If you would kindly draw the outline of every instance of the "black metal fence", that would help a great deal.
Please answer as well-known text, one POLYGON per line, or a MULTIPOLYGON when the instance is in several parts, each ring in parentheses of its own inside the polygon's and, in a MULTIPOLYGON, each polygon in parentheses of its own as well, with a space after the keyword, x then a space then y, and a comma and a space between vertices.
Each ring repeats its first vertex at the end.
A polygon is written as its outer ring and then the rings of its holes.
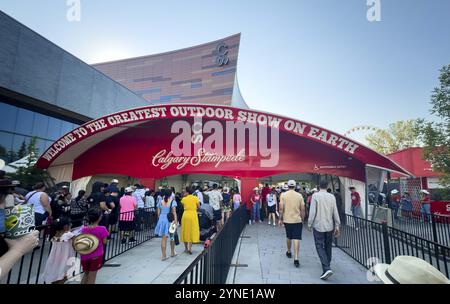
MULTIPOLYGON (((117 223, 113 220, 113 224, 108 227, 111 231, 110 238, 104 248, 104 263, 119 255, 154 237, 154 229, 157 222, 157 218, 153 208, 146 208, 128 212, 121 213, 117 219, 117 223)), ((52 244, 51 239, 54 233, 49 225, 37 227, 40 232, 40 238, 39 247, 31 252, 23 256, 10 271, 4 283, 9 284, 37 284, 44 283, 41 276, 52 248, 52 244)), ((81 273, 78 253, 74 260, 74 266, 72 275, 81 273)))
POLYGON ((349 215, 346 215, 346 224, 341 227, 341 236, 335 239, 335 244, 362 265, 369 269, 376 263, 391 263, 396 256, 403 255, 415 256, 427 261, 448 277, 450 277, 449 269, 450 265, 450 247, 437 243, 413 234, 389 226, 385 223, 378 223, 349 215))
POLYGON ((222 284, 226 283, 227 278, 236 246, 238 242, 243 229, 248 221, 247 214, 245 206, 242 206, 234 212, 221 230, 210 240, 210 244, 203 251, 176 280, 173 284, 222 284))
POLYGON ((401 230, 420 237, 446 246, 450 246, 450 217, 436 214, 421 215, 411 212, 402 211, 398 213, 398 217, 392 216, 392 223, 394 228, 401 230))

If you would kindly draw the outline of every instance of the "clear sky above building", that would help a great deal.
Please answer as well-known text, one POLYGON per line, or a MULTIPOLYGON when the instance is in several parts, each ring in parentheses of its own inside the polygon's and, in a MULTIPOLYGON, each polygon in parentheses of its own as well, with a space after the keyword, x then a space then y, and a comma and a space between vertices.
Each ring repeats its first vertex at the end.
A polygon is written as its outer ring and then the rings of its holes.
MULTIPOLYGON (((201 44, 237 33, 242 33, 238 66, 238 76, 241 92, 249 107, 296 118, 342 133, 357 125, 368 125, 385 128, 394 121, 429 116, 429 102, 431 91, 438 83, 439 68, 450 63, 450 0, 381 0, 381 21, 369 22, 367 18, 367 0, 297 0, 287 1, 229 0, 225 1, 143 0, 124 1, 118 0, 81 0, 80 21, 68 21, 67 14, 71 0, 0 0, 0 9, 76 56, 88 63, 93 63, 159 53, 201 44)), ((355 138, 361 140, 364 134, 355 134, 355 138)))

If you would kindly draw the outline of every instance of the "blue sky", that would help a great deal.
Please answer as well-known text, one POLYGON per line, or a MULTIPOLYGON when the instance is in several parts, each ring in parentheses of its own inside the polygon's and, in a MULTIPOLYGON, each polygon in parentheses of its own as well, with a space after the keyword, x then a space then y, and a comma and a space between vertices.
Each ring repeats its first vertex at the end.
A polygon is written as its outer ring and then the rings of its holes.
MULTIPOLYGON (((76 56, 88 63, 159 53, 204 43, 237 33, 242 33, 238 67, 238 77, 242 94, 250 107, 292 117, 343 133, 357 125, 369 125, 384 128, 394 121, 429 116, 429 102, 431 90, 437 85, 438 71, 444 64, 450 64, 450 0, 381 0, 381 22, 368 22, 366 15, 368 8, 365 0, 299 0, 289 1, 249 0, 203 1, 166 0, 162 1, 146 0, 123 1, 119 0, 81 0, 81 22, 68 22, 66 18, 67 9, 66 0, 0 0, 0 9, 76 56)), ((361 140, 363 134, 354 134, 355 138, 361 140)))

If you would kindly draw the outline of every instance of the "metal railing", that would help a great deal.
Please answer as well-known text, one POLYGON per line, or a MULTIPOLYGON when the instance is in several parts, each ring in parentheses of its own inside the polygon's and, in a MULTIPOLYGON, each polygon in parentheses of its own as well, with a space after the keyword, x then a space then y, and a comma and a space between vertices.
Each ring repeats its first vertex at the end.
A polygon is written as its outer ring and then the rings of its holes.
POLYGON ((346 224, 341 227, 341 235, 335 239, 335 245, 365 267, 369 269, 378 262, 390 264, 396 256, 404 255, 414 256, 425 260, 435 267, 448 277, 450 277, 449 269, 450 267, 450 247, 437 243, 413 234, 389 226, 385 223, 377 223, 361 218, 346 215, 346 224))
POLYGON ((242 206, 234 212, 221 230, 211 239, 209 244, 176 280, 173 284, 222 284, 226 283, 227 278, 236 246, 238 242, 243 229, 248 221, 247 214, 245 206, 242 206))
MULTIPOLYGON (((154 236, 154 229, 156 225, 157 218, 153 208, 146 208, 128 212, 121 213, 116 224, 110 226, 112 232, 111 236, 104 248, 104 263, 119 255, 153 238, 154 236), (127 225, 121 224, 119 219, 128 220, 131 224, 127 225), (121 235, 123 233, 126 242, 122 242, 121 235), (130 242, 130 237, 134 237, 134 242, 130 242), (124 231, 121 234, 121 230, 128 230, 132 231, 124 231)), ((6 279, 6 284, 39 284, 44 283, 41 277, 43 271, 48 257, 51 251, 52 245, 51 239, 54 233, 49 225, 36 227, 37 230, 41 231, 40 236, 39 247, 31 252, 23 256, 20 260, 10 271, 6 279)), ((75 263, 74 274, 82 273, 79 263, 75 263)), ((77 253, 74 260, 80 257, 77 253)))
POLYGON ((450 216, 447 216, 435 214, 419 214, 402 210, 401 212, 400 209, 397 216, 392 213, 392 226, 397 229, 446 246, 450 246, 450 216))

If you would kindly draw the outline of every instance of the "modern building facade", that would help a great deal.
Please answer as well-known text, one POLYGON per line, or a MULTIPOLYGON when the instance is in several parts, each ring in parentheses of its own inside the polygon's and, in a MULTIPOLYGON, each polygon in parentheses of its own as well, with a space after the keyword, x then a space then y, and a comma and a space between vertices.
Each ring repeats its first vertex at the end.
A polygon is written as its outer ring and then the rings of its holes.
POLYGON ((237 83, 236 74, 240 37, 240 33, 226 38, 201 45, 166 53, 97 64, 93 64, 94 67, 151 103, 187 103, 191 102, 208 104, 229 105, 247 107, 241 98, 237 83))
POLYGON ((206 44, 168 53, 122 60, 90 66, 7 15, 0 11, 0 114, 0 157, 8 163, 20 158, 19 151, 23 144, 27 144, 33 136, 37 138, 37 145, 41 154, 55 140, 75 127, 93 119, 118 111, 157 103, 188 102, 228 105, 247 108, 240 94, 236 79, 236 73, 240 36, 239 34, 206 44))

